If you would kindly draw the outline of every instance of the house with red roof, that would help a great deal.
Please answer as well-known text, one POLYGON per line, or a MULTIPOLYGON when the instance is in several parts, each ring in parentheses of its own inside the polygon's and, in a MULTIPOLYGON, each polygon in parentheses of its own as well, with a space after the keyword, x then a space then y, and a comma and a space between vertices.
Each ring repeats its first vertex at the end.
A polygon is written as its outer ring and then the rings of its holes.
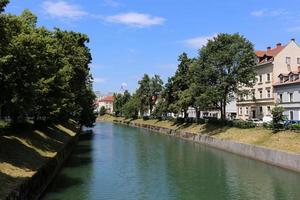
POLYGON ((109 96, 105 96, 99 97, 99 99, 97 101, 97 110, 100 111, 101 107, 104 107, 105 108, 107 113, 112 114, 113 114, 114 110, 113 109, 114 97, 111 95, 107 95, 109 96))
MULTIPOLYGON (((242 90, 247 90, 249 95, 244 95, 239 97, 237 101, 238 117, 240 119, 254 119, 252 118, 264 119, 271 118, 271 111, 272 109, 278 101, 278 98, 280 98, 280 94, 289 94, 291 93, 286 86, 284 89, 277 90, 284 84, 294 84, 297 79, 300 63, 300 47, 293 38, 288 44, 284 45, 278 42, 274 48, 269 47, 265 50, 259 50, 255 52, 257 57, 257 65, 255 66, 255 70, 257 74, 255 85, 251 88, 247 88, 243 87, 242 90), (293 77, 291 80, 286 77, 291 77, 289 76, 293 77)), ((300 89, 298 85, 298 94, 300 89)))

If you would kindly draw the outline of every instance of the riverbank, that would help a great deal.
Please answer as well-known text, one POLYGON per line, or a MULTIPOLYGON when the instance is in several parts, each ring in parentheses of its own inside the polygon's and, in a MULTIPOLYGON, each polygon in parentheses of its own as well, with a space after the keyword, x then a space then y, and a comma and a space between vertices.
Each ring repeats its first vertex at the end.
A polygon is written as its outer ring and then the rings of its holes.
POLYGON ((216 126, 209 124, 198 124, 194 123, 190 124, 179 124, 169 121, 147 120, 143 120, 139 119, 135 120, 126 120, 120 117, 116 118, 116 117, 106 115, 97 119, 100 121, 107 121, 127 124, 138 127, 144 128, 165 134, 171 135, 185 139, 201 143, 244 156, 278 166, 300 172, 300 134, 289 131, 283 131, 275 134, 270 130, 263 128, 239 129, 240 128, 216 126))
POLYGON ((8 131, 1 135, 0 136, 0 185, 0 199, 36 199, 42 194, 71 152, 76 142, 79 130, 79 127, 73 123, 69 123, 67 124, 58 124, 39 129, 28 128, 23 131, 8 131))
POLYGON ((193 133, 193 134, 208 135, 215 138, 225 140, 230 140, 246 144, 251 144, 273 149, 295 153, 300 154, 300 133, 289 131, 282 131, 275 134, 270 130, 266 129, 262 127, 256 128, 244 129, 229 127, 216 126, 209 124, 198 124, 194 123, 184 124, 177 124, 173 122, 169 121, 149 120, 135 119, 137 120, 125 120, 125 118, 119 117, 115 117, 108 115, 98 117, 98 121, 121 121, 142 124, 147 125, 151 125, 178 131, 193 133))

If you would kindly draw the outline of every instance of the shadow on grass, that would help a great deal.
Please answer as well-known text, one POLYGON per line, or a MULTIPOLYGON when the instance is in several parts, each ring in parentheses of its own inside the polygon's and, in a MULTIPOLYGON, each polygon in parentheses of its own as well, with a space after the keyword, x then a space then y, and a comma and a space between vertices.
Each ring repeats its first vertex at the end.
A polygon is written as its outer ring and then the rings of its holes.
MULTIPOLYGON (((8 164, 18 168, 23 169, 28 172, 28 170, 32 171, 36 171, 42 166, 51 158, 46 156, 53 156, 53 153, 61 150, 65 143, 71 136, 54 126, 40 129, 38 132, 32 129, 33 127, 26 129, 17 128, 11 129, 5 132, 5 135, 0 136, 0 163, 8 163, 8 164)), ((19 178, 15 178, 15 172, 10 172, 9 169, 1 169, 6 170, 12 175, 0 173, 0 180, 1 188, 4 188, 9 191, 13 189, 12 185, 16 185, 20 183, 21 179, 19 178)), ((0 200, 3 196, 3 190, 0 190, 0 200)), ((89 152, 90 150, 86 149, 81 151, 89 152)), ((90 162, 87 160, 83 160, 81 161, 90 162)))
POLYGON ((203 126, 199 126, 199 130, 197 130, 197 133, 206 134, 211 136, 216 135, 220 133, 225 132, 228 128, 229 130, 230 126, 226 126, 221 124, 205 123, 187 122, 182 122, 178 121, 180 122, 173 122, 172 125, 177 127, 177 129, 186 129, 192 127, 196 125, 201 125, 203 126))

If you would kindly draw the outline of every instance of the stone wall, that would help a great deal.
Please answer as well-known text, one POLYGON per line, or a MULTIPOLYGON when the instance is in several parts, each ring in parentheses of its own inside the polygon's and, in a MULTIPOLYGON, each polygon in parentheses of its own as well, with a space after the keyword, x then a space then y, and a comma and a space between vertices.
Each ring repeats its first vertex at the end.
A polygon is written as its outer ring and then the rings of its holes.
POLYGON ((206 135, 202 135, 186 132, 150 125, 141 124, 129 122, 119 121, 114 121, 117 123, 127 124, 131 126, 136 127, 142 128, 160 133, 167 135, 173 136, 187 140, 197 142, 206 145, 233 153, 253 159, 274 165, 283 168, 295 171, 300 173, 300 154, 298 154, 287 152, 271 149, 249 144, 245 144, 232 141, 219 139, 206 135))

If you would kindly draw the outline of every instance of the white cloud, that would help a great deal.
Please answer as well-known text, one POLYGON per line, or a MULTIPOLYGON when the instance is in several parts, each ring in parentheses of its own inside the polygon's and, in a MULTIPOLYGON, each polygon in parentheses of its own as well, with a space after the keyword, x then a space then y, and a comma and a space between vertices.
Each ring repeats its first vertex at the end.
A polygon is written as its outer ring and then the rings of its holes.
POLYGON ((260 9, 262 10, 258 10, 251 12, 251 15, 255 17, 262 17, 266 16, 267 17, 271 17, 282 16, 288 14, 288 12, 286 10, 282 9, 277 9, 273 10, 267 9, 260 9))
POLYGON ((263 16, 265 13, 265 11, 263 10, 259 10, 251 12, 251 15, 257 17, 263 16))
POLYGON ((123 13, 106 17, 106 21, 108 22, 122 24, 130 26, 139 27, 141 28, 144 27, 156 25, 160 25, 164 23, 165 22, 165 18, 152 16, 147 14, 134 12, 131 12, 127 13, 123 13))
POLYGON ((93 78, 93 82, 96 83, 105 83, 106 81, 106 79, 102 78, 93 78))
POLYGON ((121 84, 121 89, 123 90, 127 90, 128 86, 128 84, 124 82, 121 84))
POLYGON ((201 48, 207 44, 208 40, 212 39, 216 36, 218 35, 216 34, 214 34, 210 36, 203 36, 192 38, 185 40, 184 39, 184 43, 188 46, 192 48, 198 49, 201 48))
POLYGON ((68 2, 59 0, 54 2, 48 0, 43 3, 42 7, 46 14, 47 14, 50 16, 60 18, 74 19, 82 17, 87 15, 89 14, 80 8, 80 7, 76 5, 70 4, 68 2))

